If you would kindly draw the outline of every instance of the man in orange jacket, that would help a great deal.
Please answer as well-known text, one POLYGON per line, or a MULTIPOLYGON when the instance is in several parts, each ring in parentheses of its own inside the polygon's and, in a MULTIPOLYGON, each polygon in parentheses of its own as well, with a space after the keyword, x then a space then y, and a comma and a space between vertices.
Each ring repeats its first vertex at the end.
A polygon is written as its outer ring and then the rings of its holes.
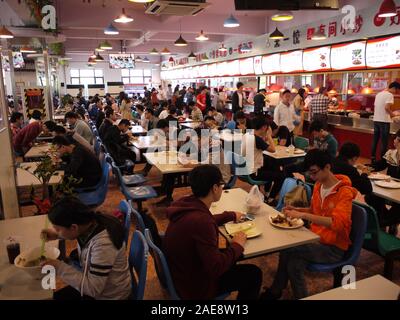
POLYGON ((311 230, 320 236, 319 243, 303 245, 282 251, 280 255, 278 270, 272 286, 262 294, 262 298, 269 299, 279 299, 289 280, 296 300, 308 296, 304 275, 307 265, 311 263, 334 263, 340 261, 351 244, 350 237, 351 224, 352 202, 357 194, 356 189, 352 188, 350 179, 343 175, 334 175, 331 170, 331 157, 324 151, 315 149, 308 152, 305 159, 305 167, 313 180, 316 181, 310 208, 297 208, 288 206, 283 209, 283 213, 288 217, 305 219, 311 222, 311 230))

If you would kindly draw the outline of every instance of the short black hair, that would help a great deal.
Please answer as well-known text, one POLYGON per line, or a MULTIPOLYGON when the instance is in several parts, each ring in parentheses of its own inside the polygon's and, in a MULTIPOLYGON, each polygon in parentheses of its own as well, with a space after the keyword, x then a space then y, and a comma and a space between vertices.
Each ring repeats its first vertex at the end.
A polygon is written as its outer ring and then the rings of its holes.
POLYGON ((144 110, 152 115, 154 115, 154 109, 150 108, 146 108, 146 110, 144 110))
POLYGON ((398 90, 400 90, 400 83, 396 81, 395 81, 391 83, 390 82, 389 89, 394 88, 398 90))
POLYGON ((107 118, 111 117, 114 113, 114 110, 111 108, 107 108, 105 113, 105 117, 107 118))
POLYGON ((127 119, 122 119, 119 123, 118 125, 123 125, 130 126, 131 124, 129 120, 127 119))
POLYGON ((161 103, 161 107, 163 108, 168 107, 168 102, 164 101, 161 103))
POLYGON ((167 120, 165 119, 160 119, 157 123, 157 129, 163 129, 169 127, 169 124, 167 120))
POLYGON ((212 189, 214 185, 223 183, 223 178, 221 172, 218 167, 212 165, 206 164, 208 165, 203 165, 196 167, 190 172, 189 177, 189 184, 195 197, 201 198, 202 197, 206 197, 212 189))
POLYGON ((54 128, 54 132, 57 134, 66 134, 66 129, 62 126, 58 125, 54 128))
POLYGON ((170 106, 168 110, 169 114, 172 115, 176 113, 177 112, 177 108, 173 106, 170 106))
POLYGON ((206 116, 203 121, 205 122, 209 120, 215 121, 215 118, 212 116, 206 116))
POLYGON ((318 92, 320 93, 318 94, 323 94, 326 90, 327 92, 327 87, 322 87, 324 86, 320 87, 318 92))
POLYGON ((209 111, 213 111, 212 112, 216 111, 216 108, 215 107, 211 107, 207 110, 209 111))
POLYGON ((310 123, 309 132, 319 132, 326 129, 326 125, 321 121, 319 120, 314 120, 311 124, 310 123))
POLYGON ((269 125, 268 122, 265 117, 259 117, 261 116, 254 118, 252 122, 253 126, 253 127, 255 130, 259 130, 265 126, 267 126, 269 125))
POLYGON ((309 170, 311 166, 316 166, 321 169, 325 168, 325 166, 329 164, 330 165, 332 164, 332 160, 331 157, 327 151, 323 151, 319 149, 311 149, 307 154, 304 161, 304 168, 305 170, 309 170))
POLYGON ((196 103, 194 101, 190 101, 188 104, 189 107, 191 107, 195 106, 196 103))
POLYGON ((97 96, 96 95, 93 99, 93 103, 96 104, 101 101, 99 97, 97 96))
POLYGON ((136 105, 136 110, 144 111, 144 106, 140 104, 136 105))
POLYGON ((339 156, 347 160, 351 159, 355 157, 359 157, 360 155, 360 149, 358 145, 352 142, 345 142, 342 146, 339 151, 339 156))
POLYGON ((12 123, 14 123, 23 117, 23 114, 19 112, 14 112, 11 114, 10 121, 12 123))
POLYGON ((52 143, 54 145, 63 146, 67 146, 71 145, 71 142, 64 136, 57 136, 53 138, 52 143))
POLYGON ((268 124, 270 128, 271 126, 271 130, 275 130, 279 128, 277 124, 272 120, 268 120, 268 124))
POLYGON ((65 114, 65 119, 68 119, 73 118, 78 119, 79 117, 77 113, 70 111, 65 114))
POLYGON ((266 89, 260 89, 258 92, 258 93, 265 92, 266 92, 266 89))
POLYGON ((42 116, 42 112, 41 112, 38 110, 34 110, 32 113, 32 119, 39 120, 40 120, 42 116))
POLYGON ((53 132, 55 128, 58 125, 53 121, 49 120, 49 121, 44 122, 44 124, 50 132, 53 132))
POLYGON ((238 82, 236 86, 237 88, 238 89, 243 86, 245 85, 241 82, 238 82))
POLYGON ((284 126, 280 126, 278 130, 277 135, 279 139, 286 139, 286 140, 290 139, 290 132, 288 128, 289 127, 284 126))
POLYGON ((236 112, 236 113, 234 117, 235 120, 240 119, 246 119, 246 116, 244 112, 243 111, 240 111, 236 112))
POLYGON ((289 93, 290 95, 291 91, 287 89, 282 92, 282 96, 285 94, 289 93))

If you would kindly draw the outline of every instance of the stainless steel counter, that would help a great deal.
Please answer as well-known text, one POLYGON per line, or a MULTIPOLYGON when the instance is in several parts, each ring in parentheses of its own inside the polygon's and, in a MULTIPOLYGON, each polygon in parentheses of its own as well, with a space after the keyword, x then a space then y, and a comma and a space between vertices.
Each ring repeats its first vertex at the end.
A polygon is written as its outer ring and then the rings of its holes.
MULTIPOLYGON (((334 126, 339 129, 351 131, 364 133, 373 134, 374 130, 374 125, 372 119, 362 118, 354 118, 346 116, 338 115, 328 114, 328 124, 334 126)), ((395 134, 400 128, 400 123, 391 122, 390 133, 395 134)), ((305 112, 305 122, 309 118, 308 113, 309 112, 305 112)))

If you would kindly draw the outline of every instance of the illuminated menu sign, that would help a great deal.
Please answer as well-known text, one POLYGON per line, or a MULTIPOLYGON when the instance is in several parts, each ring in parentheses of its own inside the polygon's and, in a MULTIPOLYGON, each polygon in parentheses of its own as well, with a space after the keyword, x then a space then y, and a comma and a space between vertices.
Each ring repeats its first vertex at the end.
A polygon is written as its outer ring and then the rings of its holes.
POLYGON ((331 48, 331 66, 332 70, 350 70, 365 69, 365 59, 366 41, 359 41, 353 43, 334 45, 331 48))
POLYGON ((280 54, 274 54, 270 55, 264 56, 262 58, 262 70, 264 74, 268 74, 279 73, 281 72, 280 63, 280 54))
POLYGON ((199 76, 202 77, 208 77, 208 66, 206 65, 201 65, 199 71, 199 76))
POLYGON ((248 58, 240 60, 240 73, 241 75, 245 75, 254 74, 254 63, 253 58, 248 58))
POLYGON ((370 40, 367 42, 366 57, 366 66, 369 68, 387 68, 400 67, 400 36, 396 36, 394 37, 386 37, 388 38, 370 40))
POLYGON ((199 71, 200 67, 198 66, 196 66, 192 68, 192 77, 195 78, 199 77, 199 71))
POLYGON ((228 74, 228 69, 227 71, 228 65, 228 63, 226 62, 222 62, 217 64, 217 75, 220 76, 224 76, 228 74))
POLYGON ((262 56, 256 56, 256 58, 255 56, 253 60, 254 68, 254 73, 257 74, 263 74, 262 65, 262 56))
POLYGON ((239 75, 240 73, 240 64, 239 60, 234 60, 229 62, 228 63, 228 67, 227 65, 228 70, 227 71, 229 76, 239 75))
POLYGON ((307 49, 303 51, 303 67, 304 71, 328 71, 331 69, 330 62, 330 46, 323 47, 307 49))
POLYGON ((208 76, 210 77, 214 77, 218 75, 217 72, 217 64, 215 63, 208 65, 208 76))
POLYGON ((285 53, 281 53, 280 63, 281 69, 282 72, 287 73, 301 72, 303 71, 302 60, 302 54, 303 54, 302 50, 296 50, 298 51, 294 51, 285 53))

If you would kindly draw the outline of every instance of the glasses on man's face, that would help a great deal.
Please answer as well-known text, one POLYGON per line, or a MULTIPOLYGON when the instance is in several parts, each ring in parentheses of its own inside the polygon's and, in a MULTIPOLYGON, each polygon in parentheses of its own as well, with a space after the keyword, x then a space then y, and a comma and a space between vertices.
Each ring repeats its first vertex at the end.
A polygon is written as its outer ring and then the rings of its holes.
POLYGON ((316 170, 310 170, 306 172, 311 176, 315 176, 322 170, 320 169, 316 170))

